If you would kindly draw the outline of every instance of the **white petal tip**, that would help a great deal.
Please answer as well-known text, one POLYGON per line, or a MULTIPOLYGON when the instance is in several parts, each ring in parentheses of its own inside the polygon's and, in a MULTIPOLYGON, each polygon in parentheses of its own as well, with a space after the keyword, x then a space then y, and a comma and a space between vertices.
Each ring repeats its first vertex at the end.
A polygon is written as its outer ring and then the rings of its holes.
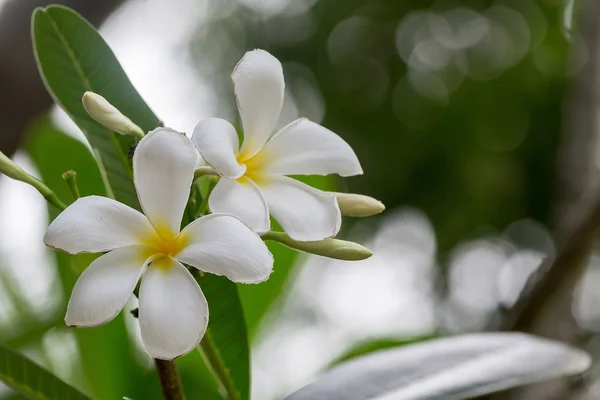
POLYGON ((77 253, 72 253, 66 250, 52 245, 44 238, 43 241, 44 244, 48 247, 56 251, 58 251, 73 255, 79 254, 77 253))
POLYGON ((344 177, 359 176, 364 174, 362 167, 351 173, 342 175, 344 177))
POLYGON ((338 174, 342 177, 346 177, 359 176, 364 174, 364 172, 357 158, 355 168, 349 171, 342 173, 338 174))
POLYGON ((269 201, 271 214, 290 238, 297 241, 303 242, 318 241, 334 237, 340 231, 342 219, 336 196, 331 193, 321 191, 289 177, 278 177, 273 179, 273 184, 263 187, 265 196, 269 201))
POLYGON ((65 325, 70 328, 91 328, 100 326, 112 320, 114 317, 105 321, 95 322, 83 321, 79 321, 71 319, 65 318, 65 325))
POLYGON ((67 318, 65 318, 64 323, 65 321, 65 325, 69 328, 83 328, 97 326, 102 324, 88 324, 80 322, 75 321, 67 318))
POLYGON ((188 350, 187 352, 177 355, 166 355, 149 351, 147 351, 147 353, 151 358, 165 361, 169 361, 174 360, 190 352, 188 350))
POLYGON ((68 254, 74 255, 79 253, 77 253, 71 252, 65 249, 60 247, 56 244, 55 244, 53 239, 51 238, 52 234, 50 234, 48 229, 43 238, 43 243, 48 247, 56 251, 64 252, 68 254))
POLYGON ((266 145, 264 151, 273 159, 268 166, 269 172, 278 175, 326 175, 335 174, 345 177, 364 174, 362 168, 355 152, 344 139, 329 129, 306 118, 299 118, 281 129, 266 145))
POLYGON ((186 355, 196 348, 200 343, 204 335, 204 331, 203 333, 195 344, 189 348, 182 351, 175 352, 163 351, 164 349, 146 349, 147 354, 152 358, 167 361, 174 360, 178 358, 186 355))
POLYGON ((236 155, 239 149, 239 142, 237 133, 235 127, 227 121, 219 118, 209 118, 199 122, 194 129, 191 139, 203 159, 220 175, 232 179, 236 179, 242 176, 246 171, 246 166, 237 162, 236 155))
POLYGON ((283 69, 281 63, 277 58, 267 51, 262 49, 254 49, 246 52, 238 62, 234 68, 232 75, 232 77, 235 77, 237 72, 239 72, 239 67, 245 62, 262 63, 279 69, 283 69))
POLYGON ((245 139, 240 150, 249 155, 254 155, 262 148, 271 135, 279 118, 283 102, 285 84, 282 63, 267 51, 257 50, 247 51, 235 67, 231 77, 234 87, 234 91, 244 130, 245 139))
POLYGON ((75 318, 67 311, 67 314, 64 319, 65 325, 70 328, 82 328, 89 327, 90 325, 78 320, 75 318))
POLYGON ((189 353, 200 343, 207 329, 209 316, 208 304, 197 282, 184 265, 172 259, 172 267, 165 271, 150 267, 145 273, 140 287, 139 298, 139 320, 141 336, 146 352, 154 359, 171 360, 189 353))
MULTIPOLYGON (((156 348, 152 349, 145 346, 146 351, 148 355, 152 358, 166 361, 173 360, 188 354, 199 345, 205 333, 205 329, 198 339, 196 343, 187 348, 183 350, 165 349, 166 348, 160 349, 156 348)), ((205 317, 205 327, 209 323, 205 317)))
POLYGON ((51 240, 50 240, 48 232, 47 231, 44 235, 42 240, 45 246, 46 245, 48 247, 55 249, 57 249, 50 244, 51 240))
POLYGON ((269 260, 264 264, 269 266, 269 269, 264 275, 252 278, 247 280, 243 279, 231 279, 233 282, 243 284, 257 284, 262 283, 268 280, 274 271, 274 257, 267 247, 266 243, 263 242, 265 250, 268 254, 269 260))
POLYGON ((270 272, 269 270, 269 274, 263 277, 246 281, 242 280, 236 280, 235 283, 239 283, 243 285, 255 285, 268 281, 271 276, 272 272, 273 274, 273 270, 272 268, 270 272))

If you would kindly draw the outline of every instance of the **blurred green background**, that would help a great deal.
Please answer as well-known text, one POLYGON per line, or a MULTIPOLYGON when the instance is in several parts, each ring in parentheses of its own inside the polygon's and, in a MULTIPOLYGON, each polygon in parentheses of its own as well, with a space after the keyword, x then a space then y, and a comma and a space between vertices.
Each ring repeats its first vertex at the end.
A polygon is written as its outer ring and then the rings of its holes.
MULTIPOLYGON (((276 244, 270 246, 276 258, 275 272, 266 284, 240 287, 252 342, 254 399, 277 399, 294 390, 358 345, 366 343, 402 343, 447 334, 493 328, 516 299, 526 279, 544 257, 553 256, 555 248, 549 232, 558 193, 557 170, 566 106, 573 80, 587 63, 587 52, 579 48, 573 21, 574 3, 556 0, 485 1, 311 0, 128 0, 103 12, 109 16, 100 29, 142 96, 167 125, 189 133, 200 119, 215 116, 238 119, 229 74, 246 50, 264 48, 283 61, 287 87, 281 125, 301 116, 309 117, 344 137, 357 152, 365 175, 351 178, 310 178, 312 183, 324 189, 362 193, 381 199, 388 207, 383 215, 363 220, 345 219, 341 236, 361 242, 376 251, 373 259, 357 263, 341 263, 297 254, 276 244)), ((40 240, 48 220, 45 204, 28 188, 0 176, 0 341, 22 352, 76 386, 102 399, 117 399, 125 395, 135 400, 161 398, 153 366, 140 346, 135 321, 126 313, 102 328, 71 331, 61 322, 70 290, 81 266, 44 248, 40 240)), ((70 168, 77 171, 82 194, 102 192, 98 170, 79 133, 64 114, 41 103, 40 108, 50 111, 32 115, 22 132, 9 134, 19 138, 15 161, 44 180, 65 199, 71 198, 60 174, 70 168)), ((600 261, 594 257, 573 307, 577 323, 591 338, 600 327, 596 286, 600 278, 600 261)), ((219 399, 197 352, 178 360, 189 398, 219 399)), ((15 12, 17 0, 5 0, 1 13, 15 12)), ((19 57, 3 52, 0 64, 9 65, 19 57)), ((20 69, 0 68, 0 82, 20 69)), ((0 94, 9 103, 14 92, 0 85, 0 94)), ((0 387, 1 399, 21 398, 0 387)), ((86 1, 69 3, 86 15, 86 1)), ((21 8, 43 3, 23 1, 21 8)), ((22 50, 33 61, 29 47, 22 50)))

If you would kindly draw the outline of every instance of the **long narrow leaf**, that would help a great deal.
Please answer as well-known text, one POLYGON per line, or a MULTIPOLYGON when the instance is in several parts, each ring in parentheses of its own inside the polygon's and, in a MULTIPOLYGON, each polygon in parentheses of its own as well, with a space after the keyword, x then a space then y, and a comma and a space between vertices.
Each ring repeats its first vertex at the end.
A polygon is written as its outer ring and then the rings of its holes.
POLYGON ((581 373, 589 367, 591 360, 586 353, 563 344, 519 333, 491 333, 487 334, 474 334, 435 340, 390 350, 384 350, 352 360, 333 369, 315 382, 288 396, 285 400, 410 400, 425 399, 458 400, 558 377, 581 373))
POLYGON ((0 380, 18 392, 31 399, 38 400, 89 400, 91 399, 36 364, 18 353, 3 346, 0 346, 0 380))
POLYGON ((201 344, 201 349, 205 358, 211 366, 229 400, 248 400, 250 396, 250 367, 249 350, 246 325, 236 285, 226 278, 207 274, 201 277, 196 272, 195 277, 201 286, 209 304, 210 310, 210 317, 208 330, 201 344))

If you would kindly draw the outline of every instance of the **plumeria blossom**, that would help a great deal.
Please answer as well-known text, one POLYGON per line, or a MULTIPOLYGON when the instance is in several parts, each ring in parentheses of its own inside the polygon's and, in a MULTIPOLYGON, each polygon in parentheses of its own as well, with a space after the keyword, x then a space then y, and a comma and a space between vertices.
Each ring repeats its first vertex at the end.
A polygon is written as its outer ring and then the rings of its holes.
POLYGON ((247 52, 235 68, 232 77, 235 93, 244 131, 244 140, 240 147, 235 127, 223 119, 213 118, 202 121, 195 128, 192 139, 203 158, 222 177, 210 195, 209 204, 211 211, 235 214, 257 232, 261 234, 270 230, 270 214, 277 221, 291 238, 300 241, 315 241, 334 236, 338 233, 341 223, 341 215, 335 196, 313 188, 285 175, 325 175, 337 173, 342 176, 362 175, 362 168, 352 148, 339 136, 325 128, 304 118, 298 119, 273 134, 282 106, 285 86, 281 62, 263 49, 247 52))
POLYGON ((234 282, 257 283, 266 280, 272 271, 273 258, 262 240, 236 217, 222 214, 213 214, 197 219, 180 232, 180 226, 190 191, 197 159, 197 153, 191 141, 184 135, 166 128, 160 128, 144 136, 133 155, 134 182, 144 214, 114 200, 97 196, 80 198, 59 215, 48 228, 43 241, 50 247, 73 254, 85 252, 108 252, 95 260, 81 275, 74 288, 68 306, 65 320, 68 326, 91 327, 110 321, 123 309, 141 277, 139 293, 139 321, 143 343, 150 356, 161 359, 171 359, 188 352, 198 344, 205 332, 208 321, 208 308, 206 300, 199 286, 183 263, 205 272, 225 276, 234 282))

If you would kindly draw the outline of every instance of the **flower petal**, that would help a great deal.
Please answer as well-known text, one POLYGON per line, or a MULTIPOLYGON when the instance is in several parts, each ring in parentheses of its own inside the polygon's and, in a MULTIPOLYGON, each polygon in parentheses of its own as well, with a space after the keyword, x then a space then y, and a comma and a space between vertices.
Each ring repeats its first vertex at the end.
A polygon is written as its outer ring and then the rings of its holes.
POLYGON ((222 178, 214 188, 209 198, 209 208, 214 213, 221 213, 232 214, 239 218, 254 231, 260 234, 264 233, 270 230, 270 225, 269 212, 267 203, 260 190, 251 179, 244 177, 237 180, 230 180, 222 178))
POLYGON ((181 234, 189 241, 187 246, 177 255, 178 259, 183 262, 206 272, 221 276, 225 276, 234 282, 245 283, 257 283, 267 280, 273 268, 273 257, 260 237, 253 232, 236 217, 223 214, 213 214, 201 218, 193 222, 184 229, 181 234))
POLYGON ((348 176, 359 175, 363 173, 361 166, 353 149, 338 135, 324 127, 305 118, 301 118, 289 124, 274 135, 264 148, 261 154, 268 162, 264 172, 283 175, 319 175, 338 174, 342 176, 348 176))
POLYGON ((248 158, 257 153, 266 142, 273 132, 282 108, 285 84, 281 63, 273 56, 266 51, 257 49, 246 53, 235 67, 232 77, 236 98, 244 129, 244 140, 241 151, 248 158))
POLYGON ((134 289, 148 262, 145 246, 137 246, 126 247, 114 250, 94 260, 81 275, 74 286, 68 305, 65 321, 68 326, 90 327, 105 323, 113 319, 122 309, 132 294, 134 289))
POLYGON ((300 241, 316 241, 335 236, 339 231, 341 223, 341 214, 335 196, 316 189, 294 179, 283 176, 270 176, 260 187, 267 201, 271 214, 292 239, 300 241))
POLYGON ((218 118, 211 118, 199 122, 195 128, 192 138, 194 144, 206 162, 220 174, 228 178, 235 179, 243 175, 246 170, 245 166, 238 163, 236 156, 239 146, 239 142, 236 130, 228 121, 218 118))
POLYGON ((199 286, 190 273, 180 262, 166 258, 163 258, 152 264, 144 275, 140 288, 139 301, 139 318, 142 340, 149 355, 154 358, 169 360, 187 353, 197 346, 206 331, 208 320, 208 307, 207 302, 199 286))
POLYGON ((189 195, 197 160, 197 153, 190 139, 183 134, 167 128, 158 128, 145 136, 138 145, 133 158, 134 181, 140 202, 145 214, 159 232, 167 227, 173 233, 178 233, 183 214, 189 195))
POLYGON ((89 196, 78 199, 59 215, 49 226, 44 237, 44 243, 53 248, 73 254, 84 252, 102 252, 139 243, 139 238, 150 234, 154 231, 147 218, 137 211, 123 204, 108 198, 97 196, 89 196))

